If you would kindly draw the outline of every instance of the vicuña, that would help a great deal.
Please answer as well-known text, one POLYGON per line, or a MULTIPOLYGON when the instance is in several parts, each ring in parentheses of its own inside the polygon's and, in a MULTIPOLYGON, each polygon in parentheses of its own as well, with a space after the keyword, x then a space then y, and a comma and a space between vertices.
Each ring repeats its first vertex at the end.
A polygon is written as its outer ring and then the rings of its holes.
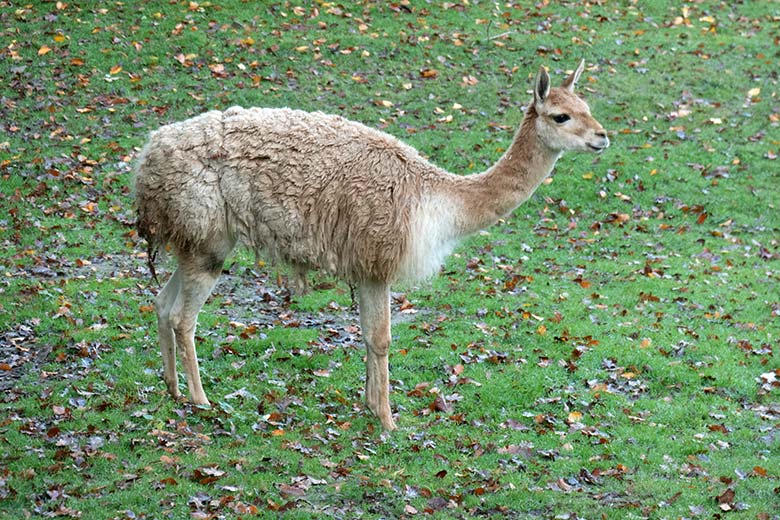
POLYGON ((557 87, 551 87, 548 73, 542 66, 535 78, 533 97, 514 139, 499 161, 481 174, 454 175, 430 163, 414 149, 390 135, 337 116, 286 109, 242 108, 214 111, 161 128, 151 134, 137 164, 136 189, 139 234, 147 240, 151 251, 169 245, 179 265, 157 297, 158 337, 162 355, 165 384, 173 398, 180 398, 176 366, 176 348, 181 351, 191 402, 209 404, 201 383, 194 339, 197 316, 213 288, 229 253, 237 243, 290 264, 300 273, 308 269, 324 269, 356 286, 362 335, 367 347, 365 393, 367 405, 387 431, 396 428, 389 400, 388 353, 391 341, 390 285, 398 281, 423 279, 436 273, 458 240, 490 225, 526 201, 551 172, 562 151, 602 152, 610 144, 606 131, 591 115, 588 106, 573 90, 584 68, 584 61, 557 87))

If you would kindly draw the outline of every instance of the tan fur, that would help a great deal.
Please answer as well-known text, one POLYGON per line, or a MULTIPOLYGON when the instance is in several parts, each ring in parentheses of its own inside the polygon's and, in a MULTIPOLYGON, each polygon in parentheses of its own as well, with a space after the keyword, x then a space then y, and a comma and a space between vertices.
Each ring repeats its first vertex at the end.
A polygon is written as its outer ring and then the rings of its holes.
POLYGON ((407 166, 422 161, 417 152, 390 136, 336 116, 283 109, 244 109, 235 107, 223 112, 211 112, 180 123, 168 125, 153 133, 140 159, 136 185, 141 226, 145 235, 160 244, 170 242, 178 249, 210 249, 214 236, 225 236, 302 268, 324 269, 350 281, 378 280, 391 281, 406 248, 410 211, 416 202, 423 177, 407 166))
POLYGON ((388 400, 387 358, 390 342, 389 289, 399 279, 413 280, 433 275, 458 239, 490 225, 525 201, 548 175, 563 150, 601 151, 610 144, 601 125, 591 117, 587 105, 572 92, 584 62, 559 87, 550 89, 548 72, 541 68, 534 86, 534 98, 510 147, 495 165, 483 173, 469 176, 453 175, 427 162, 415 150, 391 136, 337 116, 286 109, 240 108, 209 112, 186 121, 165 126, 153 133, 141 154, 137 168, 136 189, 140 233, 154 248, 171 243, 180 265, 158 297, 157 306, 160 345, 163 355, 165 381, 172 396, 179 397, 175 360, 176 345, 181 346, 190 394, 195 403, 208 404, 201 385, 194 344, 194 331, 198 313, 212 289, 224 261, 237 242, 293 265, 300 281, 307 269, 323 269, 357 285, 364 340, 367 345, 366 401, 386 429, 395 428, 388 400), (571 120, 557 124, 553 118, 565 112, 571 120))

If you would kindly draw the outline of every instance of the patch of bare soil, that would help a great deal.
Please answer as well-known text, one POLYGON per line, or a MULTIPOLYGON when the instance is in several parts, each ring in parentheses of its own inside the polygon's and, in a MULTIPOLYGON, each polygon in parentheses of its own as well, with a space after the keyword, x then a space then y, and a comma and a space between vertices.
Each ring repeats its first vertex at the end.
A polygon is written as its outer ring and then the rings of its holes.
MULTIPOLYGON (((359 316, 356 302, 346 306, 331 302, 318 311, 304 311, 295 308, 295 296, 291 279, 277 277, 276 271, 228 264, 211 296, 219 298, 219 311, 238 327, 254 327, 261 330, 279 327, 297 327, 318 329, 321 341, 334 345, 341 344, 362 347, 359 325, 359 316)), ((52 271, 17 273, 21 275, 56 280, 133 278, 138 280, 136 295, 140 303, 153 302, 155 295, 162 289, 152 279, 144 259, 137 255, 103 255, 75 264, 62 264, 52 271)), ((18 380, 32 371, 38 371, 47 361, 52 351, 52 346, 41 343, 36 335, 37 323, 19 323, 6 330, 0 330, 0 392, 12 389, 18 380)), ((402 293, 394 293, 392 299, 392 322, 397 323, 412 319, 417 311, 402 293)), ((174 261, 167 261, 158 266, 158 275, 162 284, 175 267, 174 261)), ((311 290, 333 288, 333 281, 312 284, 311 290)), ((220 336, 238 332, 235 330, 216 330, 212 332, 220 336)), ((350 290, 348 285, 338 282, 347 294, 350 290)))
POLYGON ((14 328, 0 332, 0 392, 4 392, 14 387, 16 381, 30 370, 38 370, 46 360, 52 350, 51 346, 40 344, 34 333, 33 324, 17 324, 14 328))

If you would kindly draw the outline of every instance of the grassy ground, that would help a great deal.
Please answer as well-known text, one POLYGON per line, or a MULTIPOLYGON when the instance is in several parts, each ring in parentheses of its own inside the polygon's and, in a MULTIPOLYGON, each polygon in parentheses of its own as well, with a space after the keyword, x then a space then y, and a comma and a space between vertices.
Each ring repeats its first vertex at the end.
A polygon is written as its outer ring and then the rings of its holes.
POLYGON ((780 298, 778 72, 780 3, 522 3, 516 6, 490 2, 301 3, 173 2, 0 2, 0 126, 0 402, 0 517, 162 518, 313 517, 354 518, 780 518, 780 298), (363 351, 348 286, 314 274, 315 293, 292 300, 276 280, 288 272, 238 253, 200 319, 199 348, 207 393, 215 404, 209 411, 171 402, 163 390, 152 303, 157 287, 149 279, 142 244, 133 230, 131 164, 147 133, 159 125, 232 104, 297 107, 341 114, 397 135, 452 172, 471 173, 487 168, 507 146, 530 98, 530 80, 541 63, 560 81, 582 56, 588 64, 581 89, 614 141, 602 156, 565 156, 552 181, 507 219, 463 244, 429 286, 396 288, 391 362, 392 396, 401 429, 384 436, 362 405, 363 351))

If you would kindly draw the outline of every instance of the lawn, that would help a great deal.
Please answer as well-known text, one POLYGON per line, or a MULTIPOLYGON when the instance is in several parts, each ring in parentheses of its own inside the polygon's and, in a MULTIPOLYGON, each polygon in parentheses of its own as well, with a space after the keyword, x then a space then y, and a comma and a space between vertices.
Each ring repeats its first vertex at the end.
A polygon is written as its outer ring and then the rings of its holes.
MULTIPOLYGON (((0 2, 0 503, 1 518, 69 517, 90 519, 271 518, 687 518, 780 519, 780 104, 777 69, 780 52, 780 4, 773 2, 454 2, 251 2, 246 0, 130 2, 0 2), (384 434, 363 404, 364 350, 349 286, 322 274, 310 273, 311 295, 290 294, 292 271, 240 251, 226 263, 223 278, 201 314, 197 336, 208 409, 171 401, 162 382, 153 303, 159 288, 147 269, 146 246, 134 229, 132 165, 149 132, 164 124, 228 106, 286 106, 339 114, 398 136, 440 166, 464 175, 485 170, 506 150, 531 96, 532 79, 542 64, 557 84, 584 58, 588 64, 579 89, 610 134, 612 145, 602 156, 565 154, 551 178, 511 216, 460 244, 437 277, 416 287, 394 287, 391 399, 400 429, 384 434)), ((156 267, 163 281, 175 265, 165 258, 156 267)))

